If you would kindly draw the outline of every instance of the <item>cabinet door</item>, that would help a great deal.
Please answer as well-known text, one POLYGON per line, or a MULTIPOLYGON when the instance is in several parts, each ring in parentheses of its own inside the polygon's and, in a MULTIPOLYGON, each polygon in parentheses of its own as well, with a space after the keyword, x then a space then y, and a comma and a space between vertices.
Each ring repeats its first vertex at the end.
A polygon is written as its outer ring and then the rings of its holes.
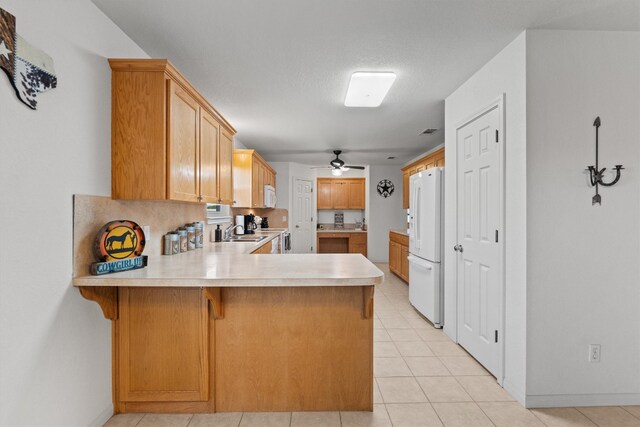
POLYGON ((201 108, 200 117, 200 197, 202 202, 213 203, 219 203, 218 183, 218 173, 219 125, 215 118, 206 111, 201 108))
POLYGON ((317 184, 317 209, 331 209, 333 208, 331 195, 332 189, 331 181, 318 179, 317 184))
POLYGON ((425 170, 425 165, 421 165, 416 168, 416 173, 420 172, 425 170))
POLYGON ((404 171, 403 174, 403 209, 408 209, 409 207, 409 187, 410 183, 409 178, 410 178, 409 171, 404 171))
POLYGON ((400 268, 399 264, 400 254, 400 250, 399 246, 396 242, 390 241, 389 244, 389 267, 392 272, 398 273, 400 268))
POLYGON ((262 180, 262 168, 260 163, 254 158, 252 161, 251 191, 251 207, 260 207, 260 184, 262 180))
POLYGON ((218 193, 219 199, 219 203, 228 205, 232 205, 234 200, 233 187, 233 171, 232 167, 233 163, 233 136, 223 128, 221 127, 218 156, 218 181, 219 189, 218 193))
POLYGON ((199 123, 200 109, 196 100, 179 86, 172 81, 168 79, 168 100, 169 104, 168 131, 168 181, 167 196, 169 200, 194 201, 199 201, 199 123))
POLYGON ((259 168, 258 187, 258 197, 257 206, 260 207, 265 207, 264 193, 264 189, 265 181, 264 182, 265 174, 264 175, 265 167, 260 162, 259 168))
POLYGON ((430 160, 426 163, 425 164, 425 169, 429 169, 435 166, 435 162, 434 160, 430 160))
POLYGON ((331 190, 333 209, 349 209, 349 191, 348 186, 346 181, 338 180, 332 181, 332 186, 331 190))
POLYGON ((116 338, 119 350, 118 371, 119 386, 117 390, 119 400, 125 402, 189 401, 207 401, 209 397, 209 343, 208 300, 204 298, 200 289, 190 288, 148 288, 124 287, 118 289, 119 319, 114 323, 117 330, 116 338))
POLYGON ((399 245, 400 251, 400 268, 399 275, 403 278, 408 282, 409 270, 408 256, 409 254, 408 247, 406 246, 399 245))
POLYGON ((365 184, 364 180, 355 180, 348 182, 349 195, 348 199, 349 209, 365 209, 365 184))

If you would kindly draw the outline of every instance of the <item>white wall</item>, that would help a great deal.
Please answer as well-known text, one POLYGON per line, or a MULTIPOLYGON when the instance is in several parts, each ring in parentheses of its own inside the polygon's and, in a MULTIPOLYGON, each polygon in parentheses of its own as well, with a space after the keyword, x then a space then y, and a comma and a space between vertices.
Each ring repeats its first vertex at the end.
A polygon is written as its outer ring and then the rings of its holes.
POLYGON ((368 195, 370 214, 368 218, 368 258, 374 262, 389 262, 388 246, 389 236, 389 230, 393 229, 400 230, 406 230, 406 211, 402 207, 403 187, 402 171, 398 165, 370 165, 370 183, 368 195), (383 179, 388 179, 393 182, 395 188, 393 194, 386 199, 377 193, 377 184, 383 179))
POLYGON ((72 268, 72 197, 73 193, 103 195, 110 195, 110 70, 106 57, 147 57, 144 53, 89 1, 50 0, 45 1, 3 0, 1 7, 16 15, 18 33, 35 46, 45 51, 54 59, 59 87, 38 97, 38 111, 31 111, 18 100, 4 73, 0 75, 0 185, 0 221, 5 224, 0 252, 0 425, 50 425, 81 426, 102 424, 112 413, 111 392, 111 324, 103 316, 97 304, 86 300, 71 286, 72 268))
POLYGON ((527 237, 528 266, 527 271, 527 405, 569 404, 640 404, 640 187, 640 140, 640 33, 618 32, 530 31, 527 35, 527 237), (602 206, 591 206, 593 190, 588 183, 584 169, 595 162, 595 129, 592 125, 596 116, 601 116, 600 139, 600 168, 622 163, 625 167, 620 182, 613 187, 601 188, 602 206), (587 362, 588 344, 602 344, 602 362, 595 364, 587 362))
POLYGON ((456 126, 498 98, 501 94, 505 93, 506 129, 505 137, 506 167, 506 197, 505 262, 506 300, 505 361, 504 387, 516 398, 523 403, 525 394, 526 354, 525 338, 526 334, 526 211, 526 63, 525 50, 526 35, 524 32, 445 100, 445 300, 445 332, 454 339, 456 335, 456 319, 452 314, 456 312, 455 253, 452 249, 456 242, 455 180, 456 172, 456 126))

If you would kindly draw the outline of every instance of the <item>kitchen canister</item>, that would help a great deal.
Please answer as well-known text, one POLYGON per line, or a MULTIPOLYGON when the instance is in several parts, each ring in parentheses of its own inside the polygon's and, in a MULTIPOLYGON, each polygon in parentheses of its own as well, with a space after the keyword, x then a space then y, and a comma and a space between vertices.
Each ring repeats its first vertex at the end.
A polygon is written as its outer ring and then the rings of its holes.
POLYGON ((163 236, 163 255, 172 255, 172 251, 171 234, 168 233, 163 236))
POLYGON ((196 248, 195 227, 193 224, 186 224, 185 227, 187 231, 187 249, 190 250, 195 250, 196 248))
POLYGON ((174 255, 180 253, 180 238, 178 233, 174 231, 167 233, 170 237, 171 249, 171 255, 174 255))
POLYGON ((204 224, 201 222, 196 222, 195 225, 195 244, 196 248, 203 248, 204 244, 204 224))
POLYGON ((176 230, 179 236, 180 240, 180 252, 186 252, 188 249, 188 233, 186 228, 182 227, 176 230))

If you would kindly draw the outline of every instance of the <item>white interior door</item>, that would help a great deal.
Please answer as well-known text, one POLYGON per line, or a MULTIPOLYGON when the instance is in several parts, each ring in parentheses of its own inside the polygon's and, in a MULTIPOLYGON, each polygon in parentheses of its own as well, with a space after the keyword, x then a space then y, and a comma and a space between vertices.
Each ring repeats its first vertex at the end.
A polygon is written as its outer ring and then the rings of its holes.
POLYGON ((457 246, 457 292, 458 342, 492 373, 498 378, 500 351, 499 342, 502 308, 501 253, 499 239, 503 238, 500 228, 500 212, 501 200, 499 128, 501 110, 497 104, 458 129, 456 137, 457 177, 457 246))
POLYGON ((292 216, 293 222, 293 227, 291 231, 292 235, 292 253, 309 253, 313 252, 313 222, 312 201, 313 193, 312 189, 313 182, 309 180, 294 178, 294 199, 292 216))

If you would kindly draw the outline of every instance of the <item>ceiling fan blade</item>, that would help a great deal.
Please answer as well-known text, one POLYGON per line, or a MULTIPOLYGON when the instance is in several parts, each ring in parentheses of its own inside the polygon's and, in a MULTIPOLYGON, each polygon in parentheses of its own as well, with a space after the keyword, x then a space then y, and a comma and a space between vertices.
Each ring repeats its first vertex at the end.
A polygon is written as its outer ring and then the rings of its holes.
POLYGON ((358 166, 346 165, 343 167, 347 168, 352 169, 364 170, 366 168, 363 166, 358 166))
POLYGON ((315 167, 310 167, 310 169, 333 169, 333 167, 331 166, 313 166, 315 167))

